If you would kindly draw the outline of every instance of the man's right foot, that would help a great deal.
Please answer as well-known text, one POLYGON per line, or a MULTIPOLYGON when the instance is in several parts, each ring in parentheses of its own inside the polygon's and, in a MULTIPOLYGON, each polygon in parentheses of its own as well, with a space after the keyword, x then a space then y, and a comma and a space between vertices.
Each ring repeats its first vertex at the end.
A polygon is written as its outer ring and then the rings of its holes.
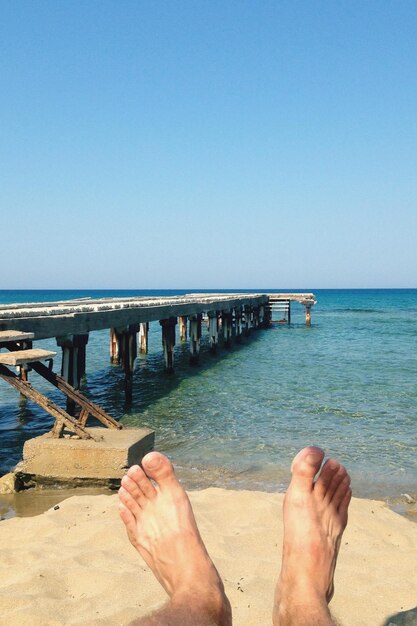
POLYGON ((119 492, 120 506, 120 515, 125 525, 129 539, 171 598, 171 605, 186 607, 188 616, 192 619, 194 608, 197 613, 210 618, 207 622, 228 626, 231 622, 231 613, 230 604, 224 592, 223 584, 215 567, 207 552, 197 527, 193 512, 187 495, 176 477, 171 463, 166 456, 158 452, 151 452, 142 459, 142 467, 132 466, 123 478, 119 492))
POLYGON ((292 464, 292 479, 284 500, 284 535, 281 573, 276 588, 273 615, 274 626, 288 626, 294 624, 315 624, 325 626, 333 624, 327 606, 333 594, 334 588, 333 578, 342 535, 347 523, 347 512, 351 497, 350 478, 345 468, 332 458, 323 465, 318 478, 314 480, 319 471, 325 454, 320 448, 309 447, 299 451, 292 464))

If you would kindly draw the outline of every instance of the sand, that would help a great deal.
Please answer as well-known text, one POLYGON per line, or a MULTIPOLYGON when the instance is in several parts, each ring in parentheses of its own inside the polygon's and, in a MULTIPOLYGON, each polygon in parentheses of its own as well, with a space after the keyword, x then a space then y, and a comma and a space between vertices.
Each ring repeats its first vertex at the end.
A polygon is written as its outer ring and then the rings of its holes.
MULTIPOLYGON (((10 626, 124 625, 162 605, 166 600, 166 595, 128 542, 117 512, 117 496, 72 496, 58 507, 33 518, 16 518, 0 522, 0 545, 2 564, 0 584, 0 624, 10 626)), ((334 616, 345 626, 387 626, 391 624, 417 624, 417 525, 393 512, 379 501, 353 499, 349 524, 343 539, 336 579, 336 593, 331 605, 334 616)), ((212 488, 190 494, 202 535, 223 578, 233 609, 235 626, 262 626, 270 624, 271 603, 280 560, 282 533, 281 508, 283 495, 244 491, 228 491, 212 488)))

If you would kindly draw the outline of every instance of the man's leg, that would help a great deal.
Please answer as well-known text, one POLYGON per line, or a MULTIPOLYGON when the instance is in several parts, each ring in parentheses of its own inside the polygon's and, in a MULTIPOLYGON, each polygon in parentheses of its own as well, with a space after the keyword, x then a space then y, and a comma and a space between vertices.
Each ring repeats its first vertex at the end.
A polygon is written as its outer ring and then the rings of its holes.
POLYGON ((168 605, 151 616, 136 621, 136 626, 230 626, 232 622, 230 604, 225 594, 223 584, 215 567, 209 556, 199 533, 191 506, 187 495, 175 476, 171 462, 162 453, 152 452, 143 457, 142 467, 132 466, 122 480, 122 485, 119 491, 120 515, 126 527, 129 539, 170 597, 168 605))
POLYGON ((320 448, 310 447, 299 451, 292 464, 292 479, 284 500, 284 535, 281 573, 276 588, 273 615, 273 626, 335 626, 328 607, 334 591, 333 578, 342 535, 347 523, 347 512, 351 497, 350 479, 345 468, 332 458, 323 465, 318 479, 313 480, 319 471, 325 454, 320 448))

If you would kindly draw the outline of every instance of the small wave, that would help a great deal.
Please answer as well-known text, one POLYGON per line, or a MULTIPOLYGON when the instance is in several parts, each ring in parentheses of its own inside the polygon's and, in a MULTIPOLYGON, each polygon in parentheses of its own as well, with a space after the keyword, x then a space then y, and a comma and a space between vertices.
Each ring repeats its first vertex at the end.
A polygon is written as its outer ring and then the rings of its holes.
POLYGON ((356 313, 375 314, 373 313, 382 314, 386 313, 389 311, 383 309, 361 308, 357 308, 348 307, 344 308, 338 308, 332 309, 329 313, 337 312, 338 313, 345 313, 347 312, 352 313, 356 313))

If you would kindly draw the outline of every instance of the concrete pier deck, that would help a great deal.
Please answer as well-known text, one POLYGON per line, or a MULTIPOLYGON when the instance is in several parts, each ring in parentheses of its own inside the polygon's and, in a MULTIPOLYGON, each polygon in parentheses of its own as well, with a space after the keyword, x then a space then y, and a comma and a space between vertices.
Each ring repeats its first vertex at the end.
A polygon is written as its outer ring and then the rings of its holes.
POLYGON ((127 326, 133 324, 155 321, 176 317, 197 315, 211 311, 229 311, 237 307, 251 306, 256 307, 268 304, 268 294, 249 294, 230 293, 226 294, 192 294, 183 296, 161 297, 150 298, 146 297, 130 297, 93 299, 87 298, 55 302, 12 304, 0 304, 0 331, 15 330, 34 333, 34 340, 77 334, 83 334, 97 330, 127 326))

